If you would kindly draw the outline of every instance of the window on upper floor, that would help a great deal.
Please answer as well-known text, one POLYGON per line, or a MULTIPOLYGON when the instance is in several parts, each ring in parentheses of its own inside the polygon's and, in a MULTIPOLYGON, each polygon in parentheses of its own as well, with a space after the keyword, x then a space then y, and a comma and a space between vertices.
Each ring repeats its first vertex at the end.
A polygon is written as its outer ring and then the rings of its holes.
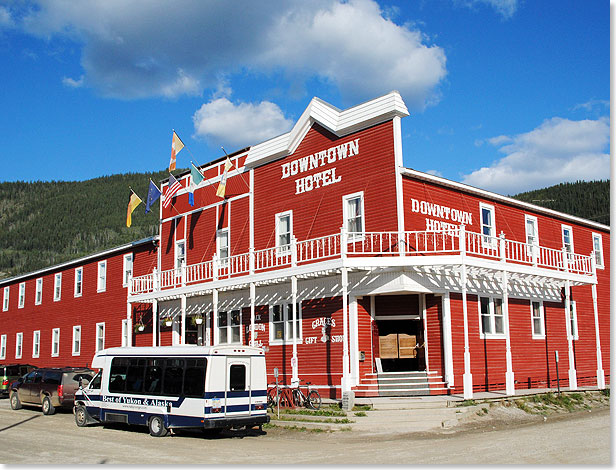
POLYGON ((56 273, 54 277, 54 301, 58 301, 61 300, 61 289, 62 277, 62 273, 56 273))
POLYGON ((127 287, 132 277, 133 271, 133 253, 124 255, 123 260, 123 287, 127 287))
POLYGON ((481 222, 482 244, 485 246, 496 247, 496 232, 494 211, 494 206, 482 203, 480 203, 481 222))
POLYGON ((602 242, 602 234, 593 233, 592 236, 593 244, 593 248, 595 259, 595 263, 597 268, 602 269, 604 268, 603 247, 602 242))
POLYGON ((365 229, 364 208, 364 198, 363 191, 349 195, 343 196, 343 224, 348 234, 348 240, 351 241, 356 240, 362 237, 365 229))
POLYGON ((229 250, 229 229, 222 229, 217 231, 217 253, 220 266, 228 266, 229 250))
POLYGON ((572 227, 567 225, 561 225, 562 231, 562 245, 566 252, 570 254, 574 252, 573 237, 572 227))
POLYGON ((526 231, 526 244, 533 246, 538 246, 539 244, 538 230, 537 219, 535 216, 525 215, 526 231))
MULTIPOLYGON (((270 305, 270 343, 289 341, 293 340, 293 303, 283 303, 283 304, 270 305)), ((299 341, 302 337, 301 324, 301 304, 297 302, 296 307, 297 316, 295 320, 296 336, 299 341)))
POLYGON ((545 338, 544 315, 544 311, 542 302, 538 301, 531 300, 530 304, 531 308, 532 335, 533 338, 537 339, 541 339, 545 338))
POLYGON ((25 282, 23 282, 19 284, 19 291, 18 308, 23 308, 25 304, 25 282))
POLYGON ((178 240, 175 244, 175 269, 180 270, 186 263, 185 240, 178 240))
POLYGON ((8 311, 9 307, 9 298, 10 288, 11 287, 7 286, 5 287, 4 287, 3 306, 3 311, 8 311))
POLYGON ((282 213, 276 214, 276 243, 278 255, 285 255, 290 253, 292 230, 292 211, 288 211, 282 213))
POLYGON ((486 337, 502 335, 504 334, 504 320, 502 304, 502 299, 497 297, 479 297, 479 304, 480 321, 481 329, 481 334, 486 337))
POLYGON ((83 282, 83 267, 80 267, 75 269, 75 275, 74 296, 79 298, 82 294, 83 282))
POLYGON ((97 290, 97 292, 103 292, 106 290, 107 268, 107 260, 103 261, 100 261, 98 264, 97 290))
POLYGON ((42 278, 38 278, 36 279, 35 298, 35 305, 40 305, 42 302, 42 296, 43 280, 42 278))

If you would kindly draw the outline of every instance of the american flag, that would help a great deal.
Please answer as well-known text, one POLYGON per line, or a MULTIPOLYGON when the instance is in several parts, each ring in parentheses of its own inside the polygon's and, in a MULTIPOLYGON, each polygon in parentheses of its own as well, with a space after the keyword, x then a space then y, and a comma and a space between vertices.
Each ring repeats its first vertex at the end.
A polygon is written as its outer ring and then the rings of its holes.
POLYGON ((179 190, 183 188, 182 184, 178 182, 174 176, 170 174, 167 190, 166 190, 164 195, 165 197, 163 203, 163 207, 166 208, 170 206, 172 198, 179 190))

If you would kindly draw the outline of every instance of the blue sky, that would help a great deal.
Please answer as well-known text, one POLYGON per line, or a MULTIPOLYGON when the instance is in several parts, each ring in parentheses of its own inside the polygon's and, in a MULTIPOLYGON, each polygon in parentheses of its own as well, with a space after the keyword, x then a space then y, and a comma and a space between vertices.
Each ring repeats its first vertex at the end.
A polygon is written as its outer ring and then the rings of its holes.
POLYGON ((402 120, 404 165, 508 195, 565 181, 604 179, 610 176, 609 149, 610 52, 609 3, 601 1, 460 0, 376 1, 369 0, 247 1, 230 2, 182 0, 172 2, 95 0, 0 1, 0 121, 3 169, 0 181, 33 180, 81 180, 115 173, 163 170, 168 164, 173 128, 191 151, 178 154, 178 166, 187 167, 191 158, 201 165, 222 155, 221 146, 230 152, 287 132, 315 95, 343 109, 397 89, 412 115, 402 120))

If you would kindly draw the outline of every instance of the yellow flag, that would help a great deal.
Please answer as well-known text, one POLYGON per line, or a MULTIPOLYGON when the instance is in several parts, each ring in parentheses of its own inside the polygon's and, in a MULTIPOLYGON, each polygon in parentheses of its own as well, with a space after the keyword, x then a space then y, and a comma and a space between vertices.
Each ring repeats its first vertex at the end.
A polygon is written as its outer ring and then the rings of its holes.
POLYGON ((227 178, 229 169, 233 166, 233 165, 230 160, 228 156, 225 162, 224 171, 221 180, 217 189, 216 195, 223 198, 225 197, 226 185, 227 178))
POLYGON ((127 210, 126 227, 130 227, 132 223, 132 213, 135 209, 142 201, 134 192, 131 188, 130 192, 128 206, 127 210))

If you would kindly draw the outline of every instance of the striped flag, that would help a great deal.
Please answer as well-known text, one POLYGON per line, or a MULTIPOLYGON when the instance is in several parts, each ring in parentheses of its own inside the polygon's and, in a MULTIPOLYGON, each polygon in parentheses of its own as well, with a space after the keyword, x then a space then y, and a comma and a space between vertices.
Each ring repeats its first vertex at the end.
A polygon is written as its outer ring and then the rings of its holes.
POLYGON ((170 175, 167 189, 164 195, 163 207, 166 208, 170 206, 171 204, 172 197, 183 187, 179 181, 171 174, 170 175))
POLYGON ((131 227, 132 221, 132 213, 135 209, 142 201, 134 192, 131 188, 129 198, 127 211, 126 224, 127 227, 131 227))
POLYGON ((194 191, 199 184, 203 181, 204 177, 197 167, 191 161, 191 180, 190 184, 188 188, 189 194, 189 204, 194 207, 194 191))
POLYGON ((176 156, 184 147, 183 143, 177 134, 173 130, 172 142, 172 146, 171 157, 169 167, 169 172, 170 172, 176 169, 176 156))
POLYGON ((224 171, 217 190, 216 195, 223 198, 225 197, 226 185, 227 178, 229 169, 233 166, 233 165, 230 160, 228 156, 225 162, 224 171))

